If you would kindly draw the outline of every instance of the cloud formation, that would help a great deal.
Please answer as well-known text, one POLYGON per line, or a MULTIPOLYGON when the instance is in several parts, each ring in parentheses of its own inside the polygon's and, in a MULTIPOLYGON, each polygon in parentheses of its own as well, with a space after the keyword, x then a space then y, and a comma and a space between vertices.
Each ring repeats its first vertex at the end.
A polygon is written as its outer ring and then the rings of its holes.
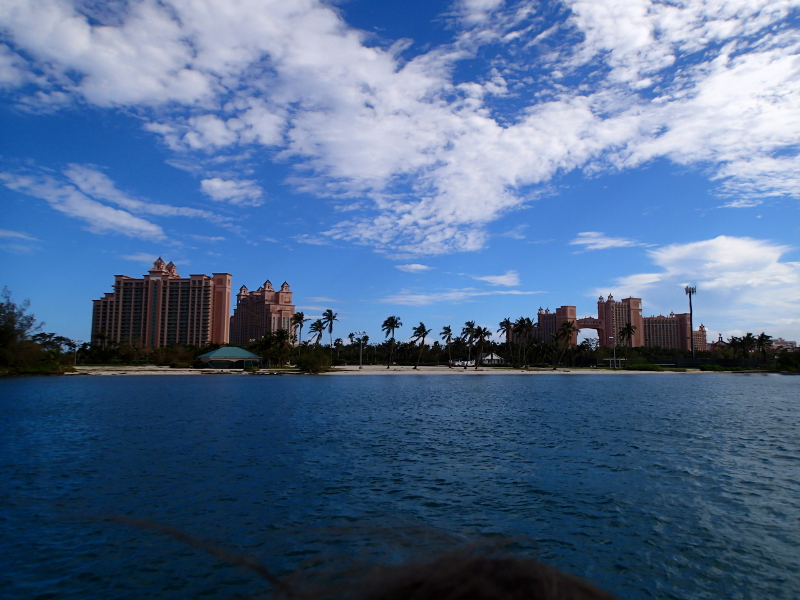
POLYGON ((796 309, 800 302, 800 262, 781 260, 793 248, 768 241, 744 237, 720 236, 712 239, 684 244, 674 244, 646 251, 656 268, 653 272, 633 274, 619 279, 610 288, 599 288, 591 292, 593 296, 611 293, 620 298, 631 296, 643 297, 645 301, 644 312, 649 315, 654 311, 666 314, 671 311, 680 312, 687 310, 683 287, 688 284, 696 285, 698 293, 694 303, 696 319, 716 331, 721 331, 727 335, 741 331, 735 328, 757 328, 775 336, 800 336, 800 318, 796 309), (723 332, 720 323, 731 323, 723 332))
POLYGON ((428 271, 433 269, 433 267, 421 264, 415 263, 411 263, 413 264, 396 265, 396 268, 402 271, 412 273, 418 273, 428 271))
POLYGON ((209 196, 212 200, 220 202, 228 202, 235 205, 260 206, 263 202, 263 189, 253 180, 225 180, 218 177, 210 179, 205 179, 201 181, 201 188, 204 193, 209 196))
POLYGON ((160 240, 165 237, 163 230, 160 226, 121 210, 109 207, 88 197, 73 186, 61 183, 48 176, 37 177, 7 173, 0 173, 0 180, 7 188, 47 201, 52 208, 68 216, 82 220, 90 231, 101 234, 116 233, 130 237, 155 240, 160 240))
POLYGON ((402 290, 398 293, 390 295, 380 300, 381 303, 411 306, 424 306, 441 302, 458 303, 469 301, 480 297, 500 295, 531 295, 543 293, 539 291, 497 290, 482 290, 474 288, 462 288, 430 293, 415 293, 409 290, 402 290))
POLYGON ((518 272, 514 270, 511 270, 502 275, 478 276, 471 276, 473 279, 486 282, 494 286, 506 286, 511 287, 520 285, 520 281, 518 272))
POLYGON ((603 232, 582 232, 577 234, 577 237, 570 241, 569 244, 583 246, 585 250, 600 250, 612 248, 643 246, 644 244, 628 238, 606 236, 603 232))
MULTIPOLYGON (((136 110, 148 122, 147 127, 180 156, 222 157, 246 147, 298 166, 290 181, 298 190, 324 197, 359 200, 349 218, 330 227, 324 235, 406 255, 428 255, 480 249, 488 240, 486 225, 536 198, 537 189, 560 174, 579 169, 590 173, 633 168, 660 157, 706 170, 733 206, 743 207, 769 196, 798 196, 800 165, 795 146, 800 133, 800 43, 790 22, 798 0, 732 0, 665 3, 652 0, 568 0, 551 11, 529 1, 459 0, 453 7, 453 41, 411 56, 406 42, 384 45, 369 43, 366 34, 347 25, 340 11, 319 0, 206 0, 141 1, 100 8, 61 0, 8 0, 0 5, 0 20, 5 44, 0 45, 0 84, 27 110, 56 110, 71 103, 136 110), (455 82, 457 64, 489 46, 499 59, 471 81, 455 82)), ((263 203, 263 190, 243 173, 221 174, 204 165, 201 189, 213 199, 249 207, 263 203)))

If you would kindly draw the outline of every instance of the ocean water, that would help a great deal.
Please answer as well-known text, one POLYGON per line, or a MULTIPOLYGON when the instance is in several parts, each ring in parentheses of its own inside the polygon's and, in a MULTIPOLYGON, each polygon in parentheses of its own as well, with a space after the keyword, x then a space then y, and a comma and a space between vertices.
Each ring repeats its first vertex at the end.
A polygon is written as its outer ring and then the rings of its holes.
POLYGON ((277 574, 308 573, 345 558, 364 563, 395 563, 436 554, 460 544, 508 543, 511 551, 532 556, 586 578, 624 599, 800 598, 800 378, 775 375, 704 374, 695 376, 622 374, 574 376, 285 376, 279 377, 173 376, 22 378, 0 380, 0 596, 10 598, 253 598, 269 592, 269 584, 248 572, 159 533, 103 520, 107 515, 124 515, 169 525, 231 551, 257 557, 277 574))

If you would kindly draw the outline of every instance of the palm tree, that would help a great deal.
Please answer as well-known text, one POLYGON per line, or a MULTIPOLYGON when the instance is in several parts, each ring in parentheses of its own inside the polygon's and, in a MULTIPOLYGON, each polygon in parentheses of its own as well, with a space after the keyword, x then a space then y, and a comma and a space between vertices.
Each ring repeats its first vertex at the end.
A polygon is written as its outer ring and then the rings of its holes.
POLYGON ((322 322, 324 327, 327 328, 330 336, 331 350, 331 358, 333 355, 333 339, 332 337, 333 323, 338 320, 338 313, 334 313, 331 309, 327 309, 322 316, 322 322))
POLYGON ((517 338, 520 344, 520 350, 523 355, 521 362, 527 368, 527 350, 528 338, 534 330, 533 321, 527 317, 521 317, 514 322, 513 331, 517 338))
POLYGON ((756 340, 756 346, 761 355, 762 362, 766 362, 766 357, 767 349, 772 347, 772 337, 762 332, 756 340))
POLYGON ((514 323, 509 318, 505 318, 504 320, 499 323, 499 328, 497 332, 505 336, 506 340, 507 350, 509 350, 509 357, 511 356, 510 347, 510 336, 513 332, 514 323))
POLYGON ((399 316, 390 316, 385 319, 380 329, 385 333, 385 337, 390 337, 390 347, 389 358, 387 366, 388 370, 391 365, 393 351, 395 330, 403 326, 399 316))
POLYGON ((419 353, 417 362, 414 367, 414 371, 417 369, 421 358, 422 351, 424 347, 424 343, 427 336, 431 333, 432 329, 427 329, 424 323, 420 322, 418 326, 413 329, 413 334, 411 339, 414 341, 419 341, 419 353))
POLYGON ((475 370, 477 370, 483 348, 483 345, 486 340, 492 336, 491 331, 487 328, 479 326, 474 329, 474 335, 478 342, 479 347, 478 352, 476 356, 475 366, 475 370))
POLYGON ((283 329, 278 329, 274 335, 272 344, 275 349, 278 360, 281 367, 284 365, 284 359, 290 354, 293 335, 289 330, 283 329))
MULTIPOLYGON (((475 321, 467 321, 462 329, 461 335, 464 340, 468 345, 468 363, 471 359, 471 351, 474 339, 475 329, 476 331, 475 321)), ((465 370, 468 366, 465 364, 465 370)))
POLYGON ((752 333, 748 332, 741 340, 741 348, 744 358, 748 358, 750 352, 756 344, 756 339, 752 333))
POLYGON ((636 327, 629 322, 623 328, 619 330, 618 334, 618 338, 620 342, 619 346, 620 345, 631 345, 632 338, 636 331, 636 327))
POLYGON ((741 351, 741 344, 742 338, 737 337, 732 335, 727 342, 727 346, 731 349, 734 360, 741 351))
POLYGON ((298 343, 302 343, 302 330, 304 323, 310 320, 310 318, 305 318, 304 312, 296 312, 291 319, 291 323, 292 327, 297 329, 299 333, 298 338, 298 343))
POLYGON ((341 338, 337 338, 333 343, 333 347, 336 348, 337 352, 337 361, 340 357, 340 351, 343 347, 343 341, 341 338))
POLYGON ((554 366, 554 371, 563 358, 565 351, 571 344, 573 336, 578 330, 573 321, 567 321, 562 322, 556 335, 556 340, 560 340, 562 344, 562 350, 558 360, 554 366))
POLYGON ((452 369, 452 356, 451 352, 450 345, 452 341, 452 330, 450 326, 444 326, 440 334, 440 338, 445 341, 448 352, 448 359, 449 357, 448 367, 452 369))
POLYGON ((309 327, 309 333, 317 335, 314 342, 317 347, 325 330, 325 325, 321 319, 316 319, 309 327))

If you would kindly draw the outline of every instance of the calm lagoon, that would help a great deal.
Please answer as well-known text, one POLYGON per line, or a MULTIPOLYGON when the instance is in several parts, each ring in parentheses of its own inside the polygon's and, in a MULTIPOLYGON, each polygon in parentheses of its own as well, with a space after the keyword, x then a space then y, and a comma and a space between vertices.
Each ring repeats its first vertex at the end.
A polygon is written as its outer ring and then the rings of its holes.
POLYGON ((458 543, 520 537, 519 550, 589 579, 622 598, 800 598, 800 378, 775 375, 625 376, 455 376, 279 377, 174 376, 22 378, 0 380, 0 557, 0 596, 11 598, 229 598, 252 597, 270 589, 256 577, 163 536, 91 518, 118 513, 168 524, 232 550, 259 557, 274 570, 285 575, 314 557, 354 556, 363 561, 394 562, 439 551, 458 543))

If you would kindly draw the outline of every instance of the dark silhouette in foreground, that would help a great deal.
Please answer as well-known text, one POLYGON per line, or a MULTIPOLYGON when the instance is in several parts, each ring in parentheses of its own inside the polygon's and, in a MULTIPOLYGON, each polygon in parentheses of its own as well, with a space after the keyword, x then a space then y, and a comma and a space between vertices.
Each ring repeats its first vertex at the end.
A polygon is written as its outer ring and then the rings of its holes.
POLYGON ((165 534, 210 554, 225 562, 249 569, 270 583, 275 597, 304 600, 309 599, 346 598, 354 600, 615 600, 615 597, 574 576, 529 558, 515 557, 473 548, 465 548, 444 554, 430 561, 411 563, 390 567, 374 567, 364 572, 353 572, 352 577, 338 572, 332 585, 311 581, 298 572, 285 579, 277 577, 259 561, 223 550, 172 527, 124 516, 111 516, 107 520, 165 534))

